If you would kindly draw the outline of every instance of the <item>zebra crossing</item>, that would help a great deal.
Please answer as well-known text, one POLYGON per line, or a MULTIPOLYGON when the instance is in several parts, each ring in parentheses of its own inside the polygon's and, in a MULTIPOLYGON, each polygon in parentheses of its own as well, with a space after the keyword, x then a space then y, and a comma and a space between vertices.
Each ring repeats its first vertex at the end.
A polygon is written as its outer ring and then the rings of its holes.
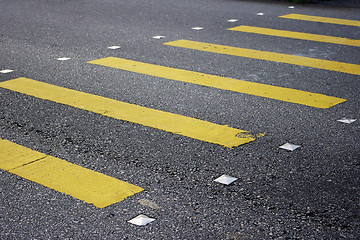
MULTIPOLYGON (((99 96, 42 82, 40 78, 35 80, 24 77, 1 82, 0 87, 12 91, 32 96, 36 98, 93 112, 104 116, 127 121, 206 142, 220 145, 228 148, 232 148, 252 142, 264 135, 211 122, 174 113, 162 111, 99 96)), ((0 168, 7 171, 61 192, 64 192, 101 208, 120 201, 143 190, 143 188, 101 174, 81 167, 60 159, 40 153, 16 144, 4 139, 0 141, 0 168)), ((114 69, 114 71, 128 71, 156 77, 219 89, 252 95, 265 98, 322 109, 327 109, 349 100, 344 99, 339 96, 332 96, 306 91, 224 77, 137 61, 118 57, 106 57, 90 61, 86 64, 97 65, 114 69)), ((244 48, 183 39, 164 43, 163 47, 172 47, 195 52, 203 51, 215 54, 221 54, 287 64, 356 75, 360 75, 360 65, 350 63, 333 61, 244 48)), ((267 35, 278 37, 345 45, 353 47, 360 47, 360 40, 337 37, 264 28, 253 26, 240 26, 227 29, 229 33, 244 32, 267 35)), ((328 18, 295 14, 290 14, 278 17, 284 19, 321 22, 332 24, 337 24, 360 27, 360 21, 328 18)))
POLYGON ((85 168, 55 157, 44 154, 30 149, 6 140, 0 139, 0 168, 9 172, 56 190, 72 196, 83 201, 94 204, 95 207, 103 208, 120 201, 139 192, 143 191, 142 188, 128 183, 85 168))
POLYGON ((360 75, 360 65, 326 60, 300 56, 297 56, 279 53, 242 48, 230 46, 200 42, 188 40, 178 40, 171 42, 165 43, 165 45, 190 49, 209 52, 234 56, 250 58, 269 61, 285 63, 289 64, 309 67, 340 72, 358 75, 360 75))
POLYGON ((321 42, 335 44, 346 45, 351 46, 360 47, 360 40, 337 37, 325 35, 314 34, 298 32, 290 31, 279 30, 277 29, 265 28, 241 25, 236 27, 230 28, 228 30, 234 31, 251 33, 258 34, 280 37, 305 40, 321 42))
POLYGON ((222 145, 231 148, 256 140, 253 136, 246 131, 232 128, 201 120, 171 113, 148 108, 111 99, 91 94, 68 89, 26 78, 19 78, 0 83, 0 86, 7 89, 36 97, 42 99, 48 100, 93 112, 106 116, 139 124, 190 137, 196 139, 222 145))
POLYGON ((329 108, 347 100, 344 99, 294 89, 280 87, 241 80, 212 75, 203 73, 184 70, 135 61, 119 58, 110 57, 91 61, 88 63, 139 73, 163 78, 178 81, 216 88, 235 92, 244 93, 257 96, 274 99, 282 101, 301 104, 318 108, 329 108))

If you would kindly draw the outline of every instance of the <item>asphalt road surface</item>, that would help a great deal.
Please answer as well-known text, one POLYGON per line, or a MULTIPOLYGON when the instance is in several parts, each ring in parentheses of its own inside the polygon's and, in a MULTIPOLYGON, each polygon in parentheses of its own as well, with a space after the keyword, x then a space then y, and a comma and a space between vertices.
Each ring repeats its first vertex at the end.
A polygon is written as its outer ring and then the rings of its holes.
POLYGON ((360 123, 360 5, 355 1, 315 1, 311 4, 291 6, 287 1, 196 0, 131 0, 0 0, 0 174, 0 239, 360 239, 359 199, 360 123), (142 227, 128 222, 139 215, 145 215, 154 220, 142 227), (227 185, 214 181, 222 175, 232 176, 234 181, 227 185), (279 148, 286 143, 301 146, 292 151, 279 148))

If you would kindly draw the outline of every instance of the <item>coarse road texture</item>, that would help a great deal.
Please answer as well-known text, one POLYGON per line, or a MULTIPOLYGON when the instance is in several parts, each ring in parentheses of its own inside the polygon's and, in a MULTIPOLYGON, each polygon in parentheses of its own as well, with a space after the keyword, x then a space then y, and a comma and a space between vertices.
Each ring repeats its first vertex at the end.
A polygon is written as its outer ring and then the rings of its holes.
POLYGON ((309 4, 290 6, 289 1, 203 0, 100 0, 74 1, 66 0, 0 0, 0 239, 336 239, 360 239, 360 170, 360 3, 355 0, 313 1, 309 4), (143 227, 128 221, 140 215, 146 215, 153 220, 143 227), (224 174, 237 179, 228 185, 213 181, 224 174), (281 148, 286 142, 301 146, 292 151, 281 148))

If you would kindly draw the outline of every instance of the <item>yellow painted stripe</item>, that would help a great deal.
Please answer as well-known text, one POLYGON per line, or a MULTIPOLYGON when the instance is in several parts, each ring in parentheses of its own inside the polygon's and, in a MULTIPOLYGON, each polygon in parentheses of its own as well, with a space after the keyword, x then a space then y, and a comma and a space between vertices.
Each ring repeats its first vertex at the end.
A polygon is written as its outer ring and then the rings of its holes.
POLYGON ((155 128, 196 139, 225 146, 230 148, 254 141, 255 137, 249 134, 249 132, 229 127, 225 125, 221 125, 172 113, 161 111, 123 102, 99 96, 60 87, 40 82, 26 78, 18 78, 9 81, 1 82, 0 87, 15 91, 29 95, 82 109, 100 114, 106 116, 131 122, 155 128))
POLYGON ((329 108, 347 100, 343 99, 320 94, 302 91, 294 89, 286 88, 234 79, 196 72, 162 66, 135 61, 120 58, 110 57, 90 61, 89 63, 135 72, 173 80, 191 83, 211 87, 238 92, 264 97, 273 99, 305 105, 318 108, 329 108))
POLYGON ((188 40, 178 40, 173 42, 163 43, 166 45, 185 48, 198 50, 203 51, 237 56, 270 61, 279 62, 290 64, 310 67, 335 71, 352 74, 360 75, 360 65, 353 64, 319 59, 312 58, 278 53, 257 50, 234 47, 229 46, 212 44, 208 43, 192 41, 188 40))
POLYGON ((279 16, 280 18, 284 18, 291 19, 309 21, 318 22, 327 23, 344 25, 355 26, 359 27, 360 25, 360 21, 355 20, 351 20, 334 18, 323 17, 306 15, 296 14, 289 14, 287 15, 279 16))
POLYGON ((20 167, 24 165, 43 158, 47 156, 48 155, 35 151, 33 151, 25 147, 16 144, 11 142, 11 141, 4 140, 0 138, 0 168, 7 171, 20 167))
POLYGON ((0 168, 22 177, 63 193, 68 194, 76 198, 95 205, 97 207, 102 208, 118 202, 143 190, 142 188, 128 183, 82 167, 68 162, 64 160, 47 155, 30 149, 6 140, 0 139, 0 168))
POLYGON ((244 32, 260 34, 273 36, 290 38, 297 39, 308 40, 313 41, 330 43, 335 44, 339 44, 359 47, 360 45, 360 40, 356 40, 352 39, 329 36, 313 34, 298 32, 279 30, 274 29, 257 27, 247 26, 236 26, 238 27, 229 28, 228 30, 244 32))

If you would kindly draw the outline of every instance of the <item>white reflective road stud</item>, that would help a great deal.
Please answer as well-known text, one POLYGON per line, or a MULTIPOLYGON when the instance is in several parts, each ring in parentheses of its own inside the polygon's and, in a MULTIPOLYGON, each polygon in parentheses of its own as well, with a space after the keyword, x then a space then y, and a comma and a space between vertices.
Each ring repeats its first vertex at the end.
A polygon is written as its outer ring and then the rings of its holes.
POLYGON ((72 58, 64 57, 60 57, 62 58, 57 58, 57 60, 62 61, 70 60, 72 58))
POLYGON ((112 49, 113 50, 121 48, 120 46, 111 46, 109 47, 108 48, 108 49, 112 49))
POLYGON ((156 220, 156 219, 148 217, 145 215, 140 215, 136 217, 128 221, 128 222, 138 226, 144 226, 156 220))
POLYGON ((262 16, 266 14, 263 13, 257 13, 258 16, 262 16))
POLYGON ((228 175, 223 175, 214 180, 216 182, 218 182, 222 184, 228 185, 232 183, 233 182, 239 178, 232 177, 228 175))
POLYGON ((237 22, 239 20, 237 19, 231 19, 227 20, 227 22, 237 22))
POLYGON ((287 7, 290 9, 294 9, 296 7, 292 6, 287 7))
POLYGON ((203 30, 203 27, 194 27, 191 29, 199 31, 197 30, 203 30))
POLYGON ((3 74, 9 73, 14 71, 15 70, 7 69, 3 69, 5 70, 0 70, 0 73, 5 73, 3 74))
POLYGON ((155 36, 152 38, 157 39, 162 39, 166 37, 164 36, 155 36))
POLYGON ((280 148, 285 149, 291 151, 293 151, 298 148, 301 147, 301 146, 293 144, 287 143, 285 143, 285 144, 279 147, 280 148))
POLYGON ((343 118, 338 120, 336 120, 340 122, 349 124, 354 122, 358 119, 353 119, 343 118))

